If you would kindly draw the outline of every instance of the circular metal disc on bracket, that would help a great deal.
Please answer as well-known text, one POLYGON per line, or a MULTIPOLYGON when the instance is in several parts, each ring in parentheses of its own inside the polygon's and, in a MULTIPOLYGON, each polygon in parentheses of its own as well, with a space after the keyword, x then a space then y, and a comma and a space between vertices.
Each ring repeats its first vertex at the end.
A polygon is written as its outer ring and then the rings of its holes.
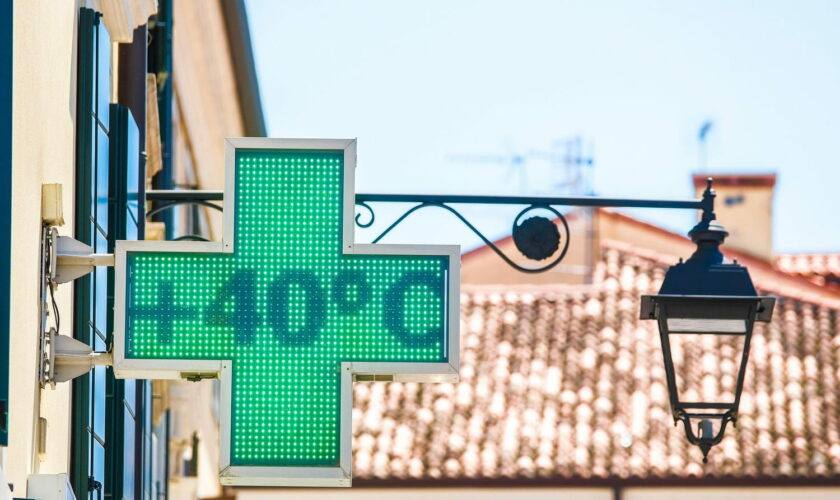
POLYGON ((512 233, 513 239, 518 250, 529 259, 534 260, 542 260, 546 259, 555 253, 559 247, 561 237, 556 225, 552 221, 545 217, 539 216, 534 216, 525 220, 520 224, 514 223, 512 233))

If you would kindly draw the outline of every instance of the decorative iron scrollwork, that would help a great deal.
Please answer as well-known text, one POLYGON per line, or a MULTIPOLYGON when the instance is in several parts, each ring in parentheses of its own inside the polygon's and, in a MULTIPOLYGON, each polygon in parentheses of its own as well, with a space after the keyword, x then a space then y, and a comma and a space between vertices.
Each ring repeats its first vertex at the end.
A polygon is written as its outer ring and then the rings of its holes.
POLYGON ((375 215, 373 209, 367 203, 363 202, 356 202, 356 206, 362 207, 367 210, 369 218, 368 222, 364 223, 360 222, 361 213, 357 213, 354 218, 356 225, 361 228, 369 228, 374 223, 375 219, 375 215))
MULTIPOLYGON (((547 271, 560 263, 567 253, 569 244, 569 227, 564 215, 549 205, 535 204, 528 206, 517 215, 513 223, 514 233, 520 235, 519 242, 515 241, 518 249, 528 258, 532 260, 543 260, 557 254, 550 262, 537 268, 526 268, 516 263, 469 221, 456 209, 445 203, 434 201, 423 201, 408 209, 375 238, 371 243, 378 243, 397 226, 415 212, 423 208, 434 207, 443 209, 451 213, 476 235, 506 263, 513 268, 523 273, 539 273, 547 271), (528 212, 540 209, 548 211, 560 221, 563 232, 559 231, 556 224, 544 217, 533 217, 520 224, 520 219, 528 212), (553 230, 552 232, 544 222, 539 222, 540 218, 548 223, 553 230), (548 229, 548 235, 537 234, 548 229), (553 246, 553 252, 545 252, 553 246), (535 222, 527 222, 535 218, 535 222)), ((357 213, 354 218, 357 226, 363 228, 371 227, 375 219, 375 214, 373 208, 365 202, 356 202, 357 206, 364 208, 369 214, 369 220, 364 223, 360 221, 361 213, 357 213)))
MULTIPOLYGON (((513 269, 527 273, 540 273, 555 267, 566 255, 569 245, 569 228, 565 217, 553 206, 664 208, 702 210, 704 218, 713 217, 713 196, 707 196, 705 192, 703 198, 694 200, 670 200, 611 198, 588 196, 560 197, 402 194, 356 194, 356 205, 367 212, 367 219, 363 220, 364 214, 358 211, 354 216, 354 223, 361 228, 371 228, 375 221, 375 211, 369 203, 413 203, 417 204, 405 212, 372 241, 376 243, 414 212, 426 207, 438 207, 452 213, 513 269), (537 268, 526 268, 515 263, 461 214, 451 204, 476 204, 487 205, 526 206, 513 221, 512 234, 516 247, 528 259, 538 261, 548 259, 556 255, 550 262, 537 268), (559 224, 541 216, 533 216, 523 220, 524 215, 538 209, 549 211, 554 215, 559 224)), ((150 190, 145 193, 150 201, 165 202, 147 213, 148 217, 175 206, 185 204, 194 204, 222 211, 223 207, 209 202, 224 200, 222 191, 150 190)))

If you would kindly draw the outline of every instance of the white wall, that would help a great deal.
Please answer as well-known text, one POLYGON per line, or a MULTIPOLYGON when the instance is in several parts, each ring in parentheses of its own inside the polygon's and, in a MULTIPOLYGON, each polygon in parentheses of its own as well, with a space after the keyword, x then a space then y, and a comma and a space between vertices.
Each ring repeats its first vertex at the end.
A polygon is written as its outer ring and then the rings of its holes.
MULTIPOLYGON (((840 498, 840 488, 821 488, 799 487, 794 488, 774 487, 720 488, 705 487, 701 488, 628 488, 623 493, 623 500, 670 500, 674 499, 685 500, 784 500, 798 499, 819 500, 836 500, 840 498)), ((709 483, 714 485, 714 480, 710 478, 709 483)))
MULTIPOLYGON (((495 488, 439 488, 407 489, 390 488, 376 489, 355 488, 347 489, 261 489, 237 489, 237 500, 264 500, 275 499, 328 500, 338 498, 353 500, 379 500, 392 499, 407 500, 448 499, 467 500, 498 500, 517 499, 540 500, 613 500, 613 490, 608 488, 516 488, 499 487, 495 488)), ((696 487, 692 488, 627 488, 622 491, 623 500, 785 500, 804 498, 811 500, 837 500, 840 496, 840 488, 813 488, 807 487, 787 488, 781 487, 735 488, 696 487)))
MULTIPOLYGON (((40 194, 42 183, 62 183, 64 187, 64 213, 67 223, 61 230, 62 234, 72 234, 73 202, 75 95, 75 34, 77 2, 44 0, 14 0, 13 166, 11 302, 9 444, 3 466, 7 480, 13 484, 15 496, 24 496, 27 474, 67 472, 69 464, 70 387, 63 383, 55 390, 40 391, 37 378, 37 361, 39 325, 39 287, 40 194), (40 415, 47 419, 46 453, 39 457, 37 451, 37 422, 40 415)), ((62 333, 69 334, 72 328, 71 285, 62 285, 57 296, 62 322, 62 333)))
POLYGON ((297 499, 304 500, 327 500, 340 498, 347 500, 384 500, 388 499, 411 500, 426 500, 430 499, 445 500, 455 499, 460 500, 501 500, 516 499, 541 500, 613 500, 613 490, 606 488, 499 488, 431 488, 413 489, 395 488, 369 489, 361 488, 339 489, 276 489, 272 490, 244 489, 237 490, 237 500, 297 499))

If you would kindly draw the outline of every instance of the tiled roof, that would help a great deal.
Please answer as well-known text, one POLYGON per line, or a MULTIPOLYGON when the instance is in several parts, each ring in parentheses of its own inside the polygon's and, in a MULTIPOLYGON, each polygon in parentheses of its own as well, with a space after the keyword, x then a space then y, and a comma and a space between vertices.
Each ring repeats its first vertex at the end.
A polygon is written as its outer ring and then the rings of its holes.
MULTIPOLYGON (((457 384, 363 383, 354 384, 353 439, 354 477, 365 480, 513 480, 581 478, 638 478, 650 480, 696 476, 732 476, 743 478, 827 478, 840 472, 840 310, 781 296, 771 324, 756 325, 737 428, 728 427, 724 441, 710 452, 709 465, 703 466, 699 449, 688 444, 681 428, 674 428, 670 415, 660 343, 654 322, 638 320, 639 294, 657 292, 666 269, 659 259, 615 247, 605 249, 596 271, 596 284, 585 287, 554 286, 507 288, 465 286, 461 298, 461 382, 457 384)), ((705 387, 726 389, 732 382, 719 372, 732 362, 732 350, 722 345, 695 365, 705 387)))
POLYGON ((786 273, 806 277, 817 283, 822 284, 832 283, 840 285, 840 253, 826 253, 822 254, 781 254, 776 256, 774 264, 778 269, 786 273))

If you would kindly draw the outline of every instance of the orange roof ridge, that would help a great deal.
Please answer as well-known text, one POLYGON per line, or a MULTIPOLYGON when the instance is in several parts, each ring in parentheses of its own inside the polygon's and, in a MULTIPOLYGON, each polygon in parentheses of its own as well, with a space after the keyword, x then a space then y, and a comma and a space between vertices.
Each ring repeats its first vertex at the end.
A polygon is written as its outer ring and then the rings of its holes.
MULTIPOLYGON (((755 273, 750 273, 756 287, 768 293, 828 307, 835 309, 840 309, 840 293, 833 287, 822 287, 805 278, 785 273, 773 268, 765 271, 771 271, 779 280, 768 280, 757 277, 755 273), (784 283, 788 281, 793 283, 784 283)), ((659 264, 669 266, 674 264, 674 257, 668 254, 638 247, 625 242, 614 240, 602 240, 603 246, 651 260, 659 264)), ((748 263, 746 259, 737 259, 752 271, 753 263, 748 263)), ((724 251, 728 258, 733 251, 724 251)))
MULTIPOLYGON (((822 286, 805 277, 780 270, 774 263, 754 256, 748 253, 729 248, 724 245, 722 249, 726 257, 737 261, 748 268, 757 287, 772 293, 834 308, 840 308, 840 287, 830 287, 822 286), (770 276, 757 276, 759 274, 770 276)), ((623 222, 645 228, 682 243, 691 243, 687 237, 618 211, 605 208, 596 208, 597 214, 619 219, 623 222)), ((625 246, 622 248, 641 257, 647 257, 664 265, 673 265, 678 257, 688 258, 688 255, 674 256, 642 248, 622 242, 615 242, 625 246)), ((462 264, 481 252, 490 250, 486 244, 462 254, 462 264)), ((512 236, 508 235, 493 242, 498 246, 512 240, 512 236)), ((573 220, 579 215, 575 212, 569 212, 566 216, 567 221, 573 220)))
POLYGON ((772 187, 776 184, 777 177, 775 173, 739 174, 709 173, 695 173, 693 176, 693 183, 695 187, 705 187, 707 179, 710 177, 714 179, 714 186, 741 187, 754 187, 763 186, 772 187))

